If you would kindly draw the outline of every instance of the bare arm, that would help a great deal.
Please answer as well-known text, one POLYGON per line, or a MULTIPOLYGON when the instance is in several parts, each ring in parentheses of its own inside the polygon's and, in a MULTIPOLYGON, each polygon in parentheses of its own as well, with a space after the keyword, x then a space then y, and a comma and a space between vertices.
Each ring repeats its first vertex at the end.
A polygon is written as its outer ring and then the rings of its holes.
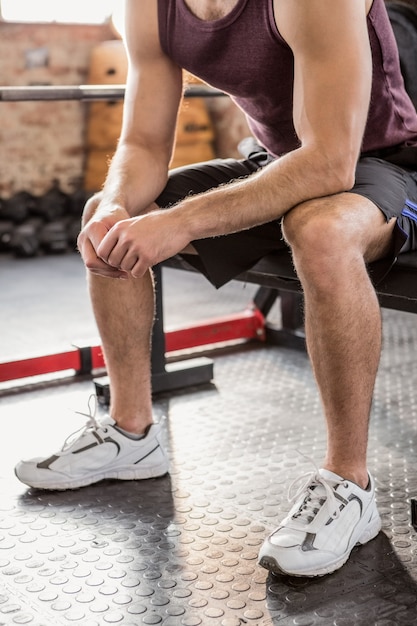
POLYGON ((117 151, 110 167, 103 191, 105 196, 112 200, 120 200, 131 215, 139 214, 149 206, 162 191, 167 181, 168 167, 172 154, 177 114, 182 92, 182 77, 180 68, 170 61, 162 51, 159 42, 156 0, 127 0, 125 4, 126 8, 126 33, 125 42, 128 59, 128 73, 123 113, 123 123, 117 151))
POLYGON ((92 200, 89 213, 94 213, 94 218, 85 225, 77 243, 88 269, 107 275, 122 277, 120 272, 114 272, 97 259, 96 250, 104 236, 116 222, 145 212, 161 192, 166 184, 175 137, 176 120, 182 93, 182 76, 180 68, 170 61, 162 51, 159 42, 156 0, 126 0, 126 33, 125 44, 128 57, 128 72, 124 105, 122 129, 117 149, 111 163, 103 190, 92 200))
POLYGON ((278 28, 293 51, 295 61, 294 108, 294 124, 302 146, 274 162, 249 178, 185 200, 172 209, 147 216, 112 232, 103 242, 98 252, 110 263, 121 264, 135 276, 140 276, 151 265, 179 251, 191 240, 230 233, 278 218, 303 201, 344 191, 352 187, 354 180, 354 170, 359 153, 367 116, 371 85, 371 57, 366 24, 366 0, 275 0, 278 28), (153 233, 158 231, 159 241, 153 233))
POLYGON ((216 235, 246 228, 280 217, 293 207, 307 200, 346 191, 353 186, 355 167, 359 154, 369 106, 372 65, 366 22, 365 0, 275 0, 278 27, 293 51, 295 60, 294 107, 293 115, 295 127, 301 143, 301 147, 274 162, 250 178, 211 192, 203 197, 189 200, 180 207, 194 238, 216 235))

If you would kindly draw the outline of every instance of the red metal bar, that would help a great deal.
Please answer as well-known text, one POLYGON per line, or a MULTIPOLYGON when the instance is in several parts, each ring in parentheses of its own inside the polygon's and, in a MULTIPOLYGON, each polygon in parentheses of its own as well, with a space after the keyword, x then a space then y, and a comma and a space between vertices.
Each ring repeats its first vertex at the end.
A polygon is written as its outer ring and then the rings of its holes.
POLYGON ((265 340, 265 319, 262 313, 255 307, 249 307, 242 312, 200 322, 189 326, 165 332, 166 351, 171 352, 201 346, 242 339, 252 339, 265 340))
POLYGON ((79 370, 81 366, 80 353, 75 349, 67 352, 30 358, 9 362, 0 363, 0 382, 4 382, 14 380, 68 370, 79 370))
MULTIPOLYGON (((265 339, 265 319, 262 313, 255 307, 251 306, 239 313, 196 323, 190 326, 173 330, 167 330, 165 334, 166 352, 173 352, 206 345, 210 345, 243 339, 257 339, 261 341, 265 339)), ((94 346, 90 347, 76 348, 66 352, 23 359, 15 361, 0 363, 0 383, 15 380, 69 370, 77 372, 83 371, 83 364, 82 351, 90 350, 92 370, 103 368, 105 364, 101 346, 94 346)))

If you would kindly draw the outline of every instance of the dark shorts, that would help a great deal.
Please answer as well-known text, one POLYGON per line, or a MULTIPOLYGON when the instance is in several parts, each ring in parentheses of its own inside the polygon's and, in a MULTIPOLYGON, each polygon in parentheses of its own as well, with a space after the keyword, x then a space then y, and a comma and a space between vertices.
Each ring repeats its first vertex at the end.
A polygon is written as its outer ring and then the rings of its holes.
MULTIPOLYGON (((377 263, 373 271, 375 283, 381 279, 394 263, 399 253, 417 248, 417 172, 399 166, 381 158, 365 157, 358 162, 356 173, 356 182, 351 192, 364 196, 374 202, 383 213, 387 221, 396 216, 397 221, 394 233, 393 252, 390 257, 377 263)), ((251 229, 228 235, 200 240, 192 242, 199 255, 186 255, 188 262, 205 275, 215 287, 219 287, 255 265, 257 261, 271 252, 287 247, 282 235, 280 220, 276 220, 251 229)), ((159 206, 166 208, 188 196, 203 192, 234 180, 250 175, 274 159, 252 142, 245 159, 218 159, 172 170, 166 188, 156 201, 159 206)))

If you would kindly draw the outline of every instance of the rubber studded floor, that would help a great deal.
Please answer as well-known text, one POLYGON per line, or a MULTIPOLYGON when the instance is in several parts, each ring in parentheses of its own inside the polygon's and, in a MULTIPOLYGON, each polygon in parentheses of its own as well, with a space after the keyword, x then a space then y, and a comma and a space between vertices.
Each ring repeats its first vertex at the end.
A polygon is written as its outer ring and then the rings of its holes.
POLYGON ((384 528, 375 541, 354 550, 349 562, 334 575, 312 580, 272 576, 257 565, 257 553, 263 539, 290 505, 286 499, 288 483, 311 468, 309 456, 319 463, 325 447, 325 432, 315 386, 306 354, 287 349, 252 345, 215 356, 215 380, 212 386, 156 399, 155 414, 164 418, 164 436, 171 460, 171 472, 163 478, 140 482, 109 481, 71 492, 44 492, 26 489, 14 478, 12 467, 22 457, 54 452, 70 432, 80 427, 86 419, 73 411, 85 411, 93 383, 85 382, 0 397, 0 624, 27 624, 39 626, 118 624, 122 625, 207 626, 384 626, 417 624, 417 535, 410 523, 409 498, 417 495, 417 357, 417 319, 414 315, 384 311, 384 349, 377 383, 370 435, 369 467, 376 477, 378 503, 384 528))

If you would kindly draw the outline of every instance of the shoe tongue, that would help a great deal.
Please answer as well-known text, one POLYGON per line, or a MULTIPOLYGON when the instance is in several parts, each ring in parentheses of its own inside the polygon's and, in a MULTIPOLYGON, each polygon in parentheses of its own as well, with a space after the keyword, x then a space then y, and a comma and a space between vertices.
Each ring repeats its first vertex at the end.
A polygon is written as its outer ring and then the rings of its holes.
POLYGON ((331 482, 335 482, 340 483, 338 482, 343 482, 343 478, 337 474, 325 469, 321 468, 319 471, 320 474, 326 481, 331 482))

